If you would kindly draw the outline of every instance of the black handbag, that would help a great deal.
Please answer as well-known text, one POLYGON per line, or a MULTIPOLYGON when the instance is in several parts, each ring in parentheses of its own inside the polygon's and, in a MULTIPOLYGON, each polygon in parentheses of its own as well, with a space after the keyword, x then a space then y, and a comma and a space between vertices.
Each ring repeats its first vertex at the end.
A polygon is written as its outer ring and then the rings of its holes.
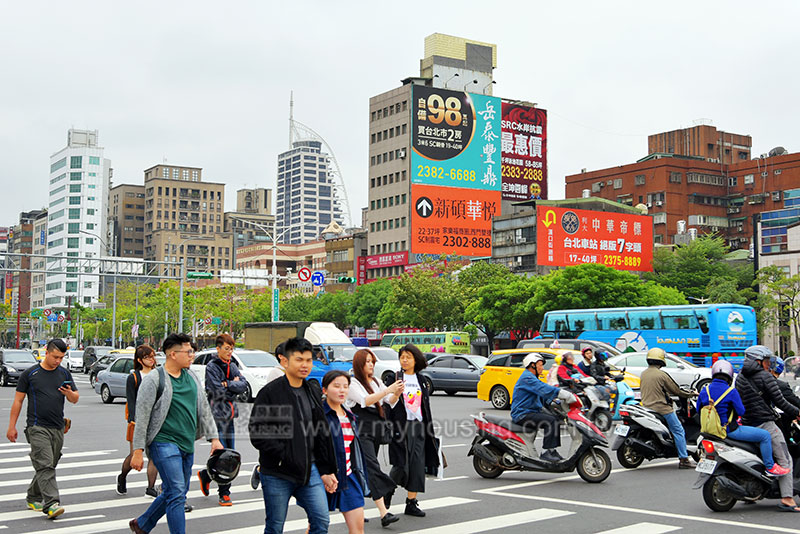
POLYGON ((380 416, 378 409, 373 406, 362 408, 359 406, 353 406, 353 412, 359 419, 358 426, 360 435, 371 439, 377 444, 382 445, 390 443, 393 433, 393 426, 391 422, 380 416))

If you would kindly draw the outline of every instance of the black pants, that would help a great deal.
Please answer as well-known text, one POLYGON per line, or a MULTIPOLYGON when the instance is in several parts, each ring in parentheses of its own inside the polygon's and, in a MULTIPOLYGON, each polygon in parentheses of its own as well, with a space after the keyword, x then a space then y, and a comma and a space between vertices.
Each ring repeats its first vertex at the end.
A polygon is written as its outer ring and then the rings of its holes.
POLYGON ((378 454, 380 445, 374 441, 371 436, 362 435, 359 438, 365 463, 367 479, 372 499, 377 500, 386 496, 394 492, 396 485, 392 479, 382 471, 377 455, 378 454))
POLYGON ((559 447, 561 443, 559 424, 559 418, 547 412, 533 412, 526 415, 513 423, 524 426, 532 425, 536 428, 544 432, 544 440, 543 445, 544 449, 553 449, 559 447))
POLYGON ((404 466, 393 466, 389 474, 393 480, 410 492, 425 492, 425 426, 423 422, 413 420, 406 423, 405 430, 406 460, 404 466))

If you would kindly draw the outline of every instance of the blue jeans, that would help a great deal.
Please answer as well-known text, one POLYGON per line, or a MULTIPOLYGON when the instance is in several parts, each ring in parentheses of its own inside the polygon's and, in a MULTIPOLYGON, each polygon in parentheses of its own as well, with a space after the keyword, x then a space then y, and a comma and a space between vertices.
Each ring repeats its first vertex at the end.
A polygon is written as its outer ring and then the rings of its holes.
POLYGON ((671 413, 663 415, 667 422, 671 433, 672 433, 676 449, 678 453, 678 457, 682 459, 688 457, 686 445, 685 431, 677 416, 673 411, 671 413))
POLYGON ((162 516, 166 514, 170 534, 185 534, 185 516, 184 507, 190 480, 194 454, 182 452, 175 443, 152 442, 150 446, 148 455, 156 467, 162 480, 162 491, 145 512, 137 520, 140 528, 146 532, 150 532, 162 516))
MULTIPOLYGON (((229 449, 235 449, 235 418, 228 421, 216 421, 216 424, 220 441, 223 447, 229 449)), ((226 484, 224 485, 219 485, 219 496, 230 495, 230 484, 226 484)))
POLYGON ((265 503, 265 511, 266 515, 264 534, 282 534, 284 527, 290 498, 294 496, 298 505, 306 511, 310 527, 309 534, 323 534, 328 532, 329 522, 329 516, 327 496, 319 473, 316 466, 312 464, 308 485, 303 486, 275 476, 260 474, 262 491, 265 503))
POLYGON ((758 442, 762 459, 765 465, 766 469, 771 469, 774 465, 771 437, 769 432, 761 428, 748 426, 739 426, 735 431, 727 433, 727 437, 735 440, 751 442, 758 442))

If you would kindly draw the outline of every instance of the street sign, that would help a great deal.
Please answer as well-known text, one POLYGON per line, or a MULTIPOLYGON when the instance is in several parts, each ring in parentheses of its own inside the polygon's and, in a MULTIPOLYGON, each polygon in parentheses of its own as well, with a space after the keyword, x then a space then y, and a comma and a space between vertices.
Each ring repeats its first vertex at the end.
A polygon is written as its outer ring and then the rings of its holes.
POLYGON ((50 323, 56 323, 58 320, 58 315, 54 313, 52 313, 47 316, 47 322, 50 323))
POLYGON ((417 213, 420 217, 425 218, 429 217, 433 212, 433 204, 428 197, 422 196, 417 201, 415 207, 417 213))
POLYGON ((311 270, 307 267, 302 267, 298 272, 298 279, 303 282, 308 282, 311 278, 312 274, 311 270))
POLYGON ((212 323, 212 319, 211 317, 207 317, 204 319, 204 323, 207 325, 211 324, 212 323))
POLYGON ((37 317, 37 318, 42 316, 42 311, 38 309, 34 309, 30 311, 31 318, 32 317, 37 317))
POLYGON ((186 276, 187 276, 187 279, 211 279, 213 278, 213 274, 209 272, 188 272, 186 276))
POLYGON ((276 287, 273 292, 273 321, 279 321, 279 304, 280 290, 276 287))
POLYGON ((64 315, 58 315, 57 320, 58 323, 63 323, 66 319, 64 315))
POLYGON ((325 282, 325 278, 323 273, 319 271, 315 271, 312 275, 311 279, 314 286, 323 286, 325 282))
POLYGON ((211 323, 217 325, 221 325, 222 323, 222 318, 220 317, 213 317, 211 321, 211 323))
POLYGON ((43 311, 44 316, 49 317, 52 313, 51 309, 44 309, 44 313, 43 311))

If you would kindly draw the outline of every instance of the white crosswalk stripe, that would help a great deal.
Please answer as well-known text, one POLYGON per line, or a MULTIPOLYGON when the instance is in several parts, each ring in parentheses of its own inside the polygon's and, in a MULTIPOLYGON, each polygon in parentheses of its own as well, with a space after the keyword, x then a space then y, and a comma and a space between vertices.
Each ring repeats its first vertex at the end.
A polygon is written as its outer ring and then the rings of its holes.
POLYGON ((662 534, 679 530, 681 530, 681 527, 660 524, 647 522, 642 522, 627 526, 603 531, 595 534, 662 534))
MULTIPOLYGON (((110 450, 86 451, 81 452, 67 453, 62 455, 62 459, 87 457, 107 455, 118 451, 115 449, 110 450)), ((31 458, 27 454, 23 456, 10 458, 0 458, 0 464, 23 462, 29 462, 31 458)))
POLYGON ((409 532, 406 534, 471 534, 507 528, 544 520, 553 519, 575 514, 574 512, 544 508, 539 509, 474 520, 453 524, 434 527, 409 532))

